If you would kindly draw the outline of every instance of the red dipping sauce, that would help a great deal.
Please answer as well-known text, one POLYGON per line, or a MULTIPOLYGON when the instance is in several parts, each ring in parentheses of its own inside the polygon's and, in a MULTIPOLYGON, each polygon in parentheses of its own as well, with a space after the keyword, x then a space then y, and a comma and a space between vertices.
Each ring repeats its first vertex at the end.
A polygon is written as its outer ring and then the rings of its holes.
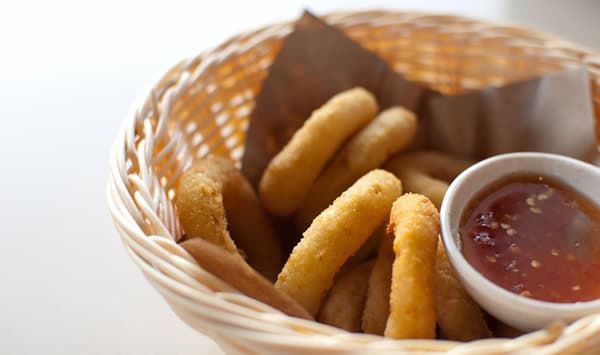
POLYGON ((505 289, 520 295, 544 301, 564 303, 600 299, 600 211, 597 206, 567 186, 546 177, 526 175, 507 178, 494 183, 473 199, 462 216, 459 230, 463 253, 469 263, 486 278, 505 289))

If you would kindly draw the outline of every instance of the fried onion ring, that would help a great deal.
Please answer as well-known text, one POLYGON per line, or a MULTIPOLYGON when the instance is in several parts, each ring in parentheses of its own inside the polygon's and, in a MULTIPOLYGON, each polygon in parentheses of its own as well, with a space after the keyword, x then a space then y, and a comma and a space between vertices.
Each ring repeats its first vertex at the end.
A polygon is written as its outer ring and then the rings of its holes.
POLYGON ((448 187, 448 182, 455 178, 462 171, 474 163, 474 161, 450 156, 442 153, 431 151, 419 151, 399 155, 388 161, 383 168, 395 174, 402 181, 404 190, 410 192, 421 194, 430 199, 439 210, 446 191, 448 187))
POLYGON ((400 107, 392 107, 382 112, 372 121, 348 141, 334 157, 320 176, 316 179, 299 208, 296 217, 298 226, 302 229, 307 228, 315 217, 323 210, 338 196, 361 176, 373 169, 379 168, 390 156, 407 147, 411 143, 417 129, 417 119, 413 113, 400 107))
POLYGON ((382 170, 373 170, 359 179, 314 220, 310 227, 304 232, 302 240, 296 245, 278 277, 276 287, 288 294, 307 309, 311 315, 315 315, 332 284, 335 275, 349 257, 353 255, 387 217, 392 203, 402 192, 401 182, 390 173, 382 170))
POLYGON ((388 232, 394 234, 393 248, 396 256, 393 263, 390 298, 390 312, 384 333, 386 337, 398 339, 434 339, 436 334, 435 293, 435 259, 440 227, 439 213, 430 200, 421 195, 409 193, 402 196, 395 201, 391 211, 388 232))
POLYGON ((354 88, 338 94, 332 98, 320 108, 313 112, 311 116, 293 136, 286 146, 271 160, 264 173, 259 184, 259 195, 265 207, 272 213, 276 215, 289 215, 294 212, 306 195, 315 180, 327 162, 346 139, 374 118, 377 111, 377 103, 373 95, 362 88, 354 88))
POLYGON ((491 333, 485 320, 482 312, 478 304, 472 299, 458 279, 447 257, 443 243, 439 241, 437 249, 435 272, 436 296, 436 309, 438 324, 444 336, 451 340, 464 341, 469 341, 478 339, 491 337, 491 333))
POLYGON ((188 239, 199 237, 221 246, 230 253, 237 253, 236 244, 247 257, 247 262, 267 278, 274 281, 283 263, 283 258, 281 244, 268 217, 250 184, 228 159, 215 156, 209 156, 199 161, 183 174, 177 187, 176 200, 180 221, 188 239))
POLYGON ((393 239, 391 234, 385 233, 380 243, 377 257, 368 282, 368 289, 362 321, 362 329, 365 333, 381 335, 384 335, 386 324, 389 314, 389 306, 392 271, 392 267, 395 256, 393 248, 393 239))
POLYGON ((331 289, 319 313, 318 321, 352 332, 359 332, 361 329, 361 319, 363 312, 367 290, 369 276, 373 267, 374 261, 369 261, 360 264, 341 276, 335 283, 331 289))

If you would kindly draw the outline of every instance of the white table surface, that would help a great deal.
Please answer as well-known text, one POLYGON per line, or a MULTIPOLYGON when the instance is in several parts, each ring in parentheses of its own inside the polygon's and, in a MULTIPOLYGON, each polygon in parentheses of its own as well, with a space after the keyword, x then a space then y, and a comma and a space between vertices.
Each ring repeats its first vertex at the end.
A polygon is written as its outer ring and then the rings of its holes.
POLYGON ((35 1, 25 0, 0 3, 0 193, 0 232, 0 354, 202 354, 221 353, 212 341, 188 327, 176 317, 128 258, 112 225, 105 201, 105 190, 110 146, 118 126, 133 100, 166 69, 181 58, 217 44, 237 32, 274 21, 295 18, 305 4, 319 14, 334 9, 363 8, 394 8, 463 14, 511 24, 519 24, 555 33, 585 45, 600 49, 600 0, 567 1, 491 1, 364 1, 227 1, 124 1, 108 0, 89 3, 81 1, 35 1))

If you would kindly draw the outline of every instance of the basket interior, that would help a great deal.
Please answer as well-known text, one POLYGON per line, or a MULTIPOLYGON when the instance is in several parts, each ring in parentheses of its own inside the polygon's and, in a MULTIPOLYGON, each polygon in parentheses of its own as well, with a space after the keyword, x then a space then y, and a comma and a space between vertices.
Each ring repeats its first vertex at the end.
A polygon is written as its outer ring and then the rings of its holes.
MULTIPOLYGON (((596 117, 600 117, 600 65, 589 53, 546 35, 528 30, 497 26, 458 17, 384 12, 369 12, 359 14, 333 14, 326 17, 327 21, 342 28, 349 36, 384 59, 392 68, 406 77, 446 94, 452 94, 525 79, 571 66, 587 64, 590 70, 596 117)), ((199 158, 209 153, 226 156, 236 162, 240 160, 249 117, 261 84, 285 37, 292 29, 292 24, 288 23, 273 26, 233 38, 211 52, 180 65, 166 76, 166 82, 183 74, 189 75, 187 87, 170 110, 169 121, 171 128, 181 130, 183 139, 187 142, 192 157, 199 158)))
MULTIPOLYGON (((121 197, 132 218, 145 235, 169 235, 175 242, 182 236, 173 205, 174 188, 180 173, 194 161, 210 153, 226 157, 238 164, 243 154, 245 134, 256 97, 263 81, 286 36, 293 28, 293 23, 281 23, 237 36, 210 51, 183 61, 166 74, 137 109, 135 117, 124 130, 125 150, 118 172, 125 189, 132 193, 130 197, 121 197)), ((496 26, 478 21, 452 16, 436 16, 412 13, 376 12, 336 13, 324 17, 327 21, 343 29, 349 36, 380 56, 394 69, 406 77, 446 94, 452 94, 528 78, 570 66, 585 64, 589 67, 595 117, 600 119, 600 57, 565 42, 543 34, 523 29, 496 26)), ((119 191, 121 182, 114 182, 113 191, 119 191)), ((145 254, 134 250, 144 260, 145 254)))

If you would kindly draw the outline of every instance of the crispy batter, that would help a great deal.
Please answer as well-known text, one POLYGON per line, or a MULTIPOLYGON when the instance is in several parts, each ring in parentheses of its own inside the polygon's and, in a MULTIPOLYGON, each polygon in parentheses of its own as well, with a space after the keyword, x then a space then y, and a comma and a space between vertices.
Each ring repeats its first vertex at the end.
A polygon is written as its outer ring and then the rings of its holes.
POLYGON ((318 320, 323 323, 331 325, 352 332, 359 332, 361 329, 361 319, 365 302, 366 295, 369 276, 373 267, 374 261, 367 261, 355 267, 340 277, 333 286, 319 313, 318 320))
POLYGON ((393 236, 387 232, 383 237, 380 244, 377 258, 368 282, 368 289, 362 321, 362 330, 366 333, 384 335, 386 324, 389 314, 389 306, 392 272, 392 267, 395 256, 393 248, 393 236))
POLYGON ((348 141, 334 157, 323 172, 315 181, 298 209, 296 218, 298 226, 302 229, 307 228, 314 218, 357 179, 369 171, 378 168, 392 155, 405 148, 412 142, 417 126, 416 116, 411 112, 400 107, 392 107, 382 112, 372 121, 348 141))
POLYGON ((459 174, 475 162, 474 160, 458 157, 435 151, 414 151, 416 152, 403 153, 396 156, 389 161, 386 166, 391 167, 396 166, 413 167, 437 179, 447 181, 451 181, 459 174))
POLYGON ((394 173, 402 182, 405 191, 421 194, 429 198, 439 210, 448 186, 448 182, 455 178, 458 174, 475 162, 433 151, 417 151, 398 155, 385 164, 384 169, 394 173))
POLYGON ((437 208, 440 208, 445 194, 448 188, 448 183, 429 176, 425 173, 415 168, 396 165, 392 167, 390 165, 386 165, 386 170, 390 171, 400 179, 406 192, 411 192, 421 194, 425 196, 431 200, 437 208))
POLYGON ((221 247, 233 254, 240 256, 238 252, 235 244, 231 238, 227 229, 227 223, 221 190, 221 184, 206 175, 196 173, 193 168, 183 173, 179 180, 177 188, 175 201, 181 225, 188 239, 195 238, 201 238, 221 247))
POLYGON ((373 119, 377 111, 377 104, 374 96, 363 88, 355 88, 343 92, 330 99, 325 105, 313 112, 311 116, 295 134, 285 147, 273 158, 264 172, 259 185, 260 198, 267 209, 275 215, 288 215, 294 212, 306 195, 315 180, 325 165, 344 141, 356 131, 373 119))
POLYGON ((394 234, 393 248, 396 256, 393 264, 390 299, 390 311, 385 330, 385 336, 398 339, 435 338, 436 331, 434 267, 436 250, 440 228, 439 214, 436 208, 425 196, 409 193, 397 199, 392 208, 388 230, 394 234))
POLYGON ((402 192, 402 187, 400 181, 390 173, 382 170, 375 170, 366 174, 358 180, 313 221, 312 225, 303 233, 303 238, 294 249, 278 277, 276 287, 288 294, 306 308, 310 314, 315 315, 319 309, 323 298, 331 286, 335 275, 347 259, 354 254, 379 225, 387 218, 392 203, 402 192))
POLYGON ((447 257, 443 243, 439 242, 437 250, 435 273, 436 295, 436 312, 438 320, 438 324, 444 336, 451 340, 468 341, 483 338, 491 337, 491 333, 485 320, 482 311, 475 301, 470 297, 457 277, 447 257))
POLYGON ((282 249, 273 227, 250 184, 228 159, 215 156, 208 156, 198 162, 183 175, 180 181, 177 192, 177 204, 181 222, 189 238, 201 237, 223 247, 230 252, 235 251, 235 244, 247 255, 247 262, 263 275, 274 281, 283 263, 282 249), (232 234, 230 238, 228 231, 232 234))
POLYGON ((387 225, 387 220, 383 224, 378 227, 375 231, 363 244, 355 254, 348 258, 348 259, 343 265, 339 272, 337 273, 336 277, 346 273, 353 268, 358 265, 375 256, 379 246, 382 237, 385 232, 385 229, 387 225))
POLYGON ((271 306, 290 316, 312 320, 313 318, 296 302, 284 293, 278 290, 266 279, 256 272, 249 266, 240 259, 235 257, 213 244, 198 238, 185 241, 181 244, 202 268, 234 287, 242 293, 248 296, 271 306))

